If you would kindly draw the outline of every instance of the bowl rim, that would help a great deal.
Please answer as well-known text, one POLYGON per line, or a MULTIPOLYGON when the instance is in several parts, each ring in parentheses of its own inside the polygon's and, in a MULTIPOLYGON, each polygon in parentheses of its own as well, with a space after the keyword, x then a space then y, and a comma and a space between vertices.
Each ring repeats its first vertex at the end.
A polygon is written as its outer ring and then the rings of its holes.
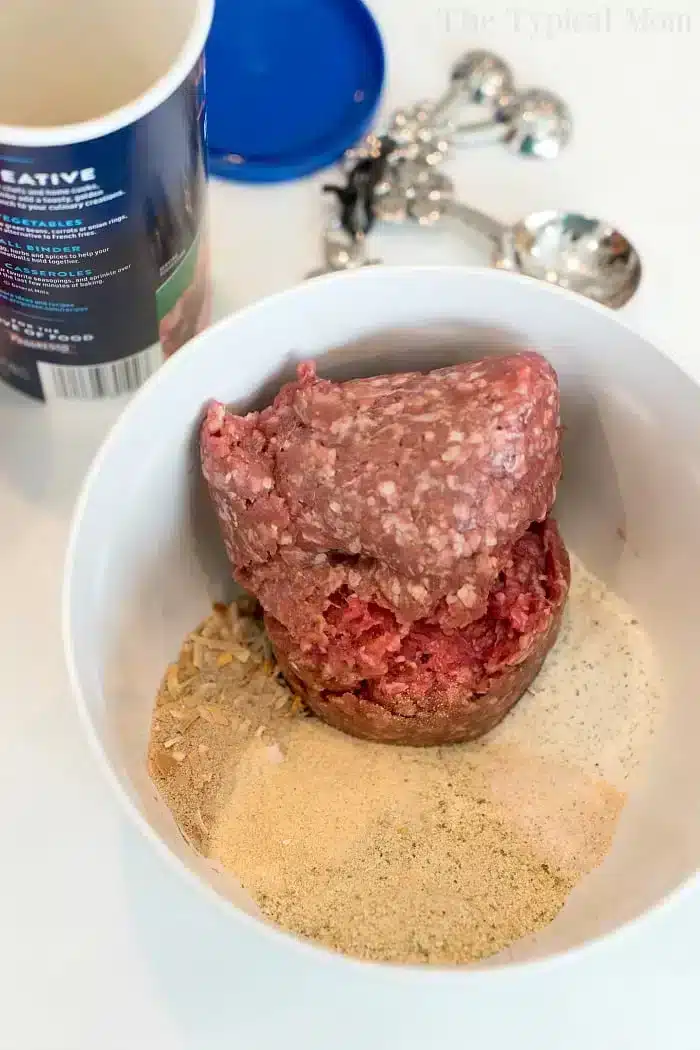
POLYGON ((201 345, 227 331, 240 317, 267 309, 290 298, 315 294, 314 287, 353 281, 357 283, 391 279, 401 272, 427 274, 462 272, 466 279, 473 276, 504 282, 517 282, 530 286, 535 295, 555 296, 598 313, 635 336, 696 388, 700 386, 693 377, 615 311, 571 291, 526 276, 483 266, 425 265, 385 265, 323 275, 266 296, 228 314, 197 335, 178 351, 137 391, 104 436, 83 479, 74 505, 64 559, 61 598, 61 623, 63 647, 74 702, 90 748, 123 811, 170 868, 231 919, 241 922, 252 932, 268 939, 271 947, 290 948, 309 960, 368 974, 402 980, 409 986, 416 982, 470 982, 470 987, 494 983, 498 980, 530 977, 565 966, 580 965, 626 938, 648 930, 652 923, 687 899, 696 888, 699 874, 691 874, 640 914, 573 947, 558 950, 530 960, 490 964, 488 958, 481 963, 458 965, 398 964, 364 960, 339 953, 309 940, 304 940, 238 907, 191 869, 172 850, 144 816, 120 782, 90 714, 75 655, 71 610, 74 590, 73 567, 80 540, 82 524, 95 482, 138 406, 153 395, 159 384, 177 366, 177 361, 200 351, 201 345))

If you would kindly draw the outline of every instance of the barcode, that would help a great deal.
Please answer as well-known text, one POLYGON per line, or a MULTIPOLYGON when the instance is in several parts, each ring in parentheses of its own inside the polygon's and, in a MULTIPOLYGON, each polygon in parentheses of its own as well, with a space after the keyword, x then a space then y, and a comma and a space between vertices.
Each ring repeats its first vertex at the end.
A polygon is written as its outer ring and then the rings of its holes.
POLYGON ((136 391, 156 371, 163 361, 161 345, 157 344, 143 351, 117 361, 96 365, 73 366, 36 362, 45 400, 66 399, 93 400, 114 397, 136 391))

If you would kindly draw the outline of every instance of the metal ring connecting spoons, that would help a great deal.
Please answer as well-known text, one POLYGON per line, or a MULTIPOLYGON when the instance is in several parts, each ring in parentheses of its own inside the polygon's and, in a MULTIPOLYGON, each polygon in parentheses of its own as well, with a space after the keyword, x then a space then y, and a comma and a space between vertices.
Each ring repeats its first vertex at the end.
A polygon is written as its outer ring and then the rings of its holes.
POLYGON ((486 214, 454 200, 451 180, 435 172, 429 181, 415 188, 408 203, 408 215, 422 225, 431 225, 445 218, 451 218, 486 237, 493 246, 492 265, 513 271, 566 288, 614 309, 623 307, 638 290, 642 273, 641 260, 636 250, 624 235, 604 221, 574 213, 551 211, 533 213, 510 227, 499 222, 486 214))

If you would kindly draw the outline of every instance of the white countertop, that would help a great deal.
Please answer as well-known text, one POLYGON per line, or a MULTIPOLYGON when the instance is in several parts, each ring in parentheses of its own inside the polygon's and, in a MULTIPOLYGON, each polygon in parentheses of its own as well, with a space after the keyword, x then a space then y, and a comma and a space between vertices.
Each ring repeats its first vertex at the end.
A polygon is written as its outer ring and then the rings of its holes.
MULTIPOLYGON (((0 620, 3 654, 0 673, 3 719, 0 742, 0 1050, 270 1050, 283 1046, 313 1050, 416 1050, 434 1046, 465 1046, 472 1035, 481 1046, 617 1050, 699 1050, 696 1007, 700 976, 700 887, 631 931, 550 973, 513 979, 507 1000, 427 983, 421 994, 369 974, 339 983, 316 961, 284 968, 261 937, 234 933, 221 915, 169 872, 125 819, 87 751, 74 712, 63 665, 58 606, 62 560, 72 501, 98 442, 119 409, 118 404, 48 409, 3 389, 0 393, 0 620)), ((646 278, 637 299, 624 311, 631 322, 700 379, 700 352, 697 341, 698 146, 700 10, 664 16, 662 8, 571 7, 555 0, 534 10, 476 0, 374 0, 389 53, 388 103, 394 105, 439 93, 450 62, 466 47, 494 47, 512 63, 521 81, 552 87, 570 100, 575 118, 575 140, 559 161, 548 165, 519 159, 496 147, 463 154, 451 169, 466 200, 507 220, 544 207, 567 207, 612 219, 635 242, 643 257, 646 278)), ((325 176, 285 186, 254 188, 216 182, 211 189, 217 306, 220 313, 295 282, 317 262, 322 207, 318 186, 325 176)), ((397 234, 380 243, 390 261, 478 261, 476 248, 439 235, 397 234)))

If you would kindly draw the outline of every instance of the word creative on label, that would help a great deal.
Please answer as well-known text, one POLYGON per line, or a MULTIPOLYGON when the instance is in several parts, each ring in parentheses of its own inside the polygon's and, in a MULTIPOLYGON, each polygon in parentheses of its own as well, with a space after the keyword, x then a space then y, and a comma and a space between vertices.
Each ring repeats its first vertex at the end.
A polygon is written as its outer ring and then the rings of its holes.
POLYGON ((0 182, 20 186, 38 187, 70 185, 94 181, 96 177, 95 169, 92 167, 66 172, 24 172, 18 173, 10 169, 0 169, 0 182))

